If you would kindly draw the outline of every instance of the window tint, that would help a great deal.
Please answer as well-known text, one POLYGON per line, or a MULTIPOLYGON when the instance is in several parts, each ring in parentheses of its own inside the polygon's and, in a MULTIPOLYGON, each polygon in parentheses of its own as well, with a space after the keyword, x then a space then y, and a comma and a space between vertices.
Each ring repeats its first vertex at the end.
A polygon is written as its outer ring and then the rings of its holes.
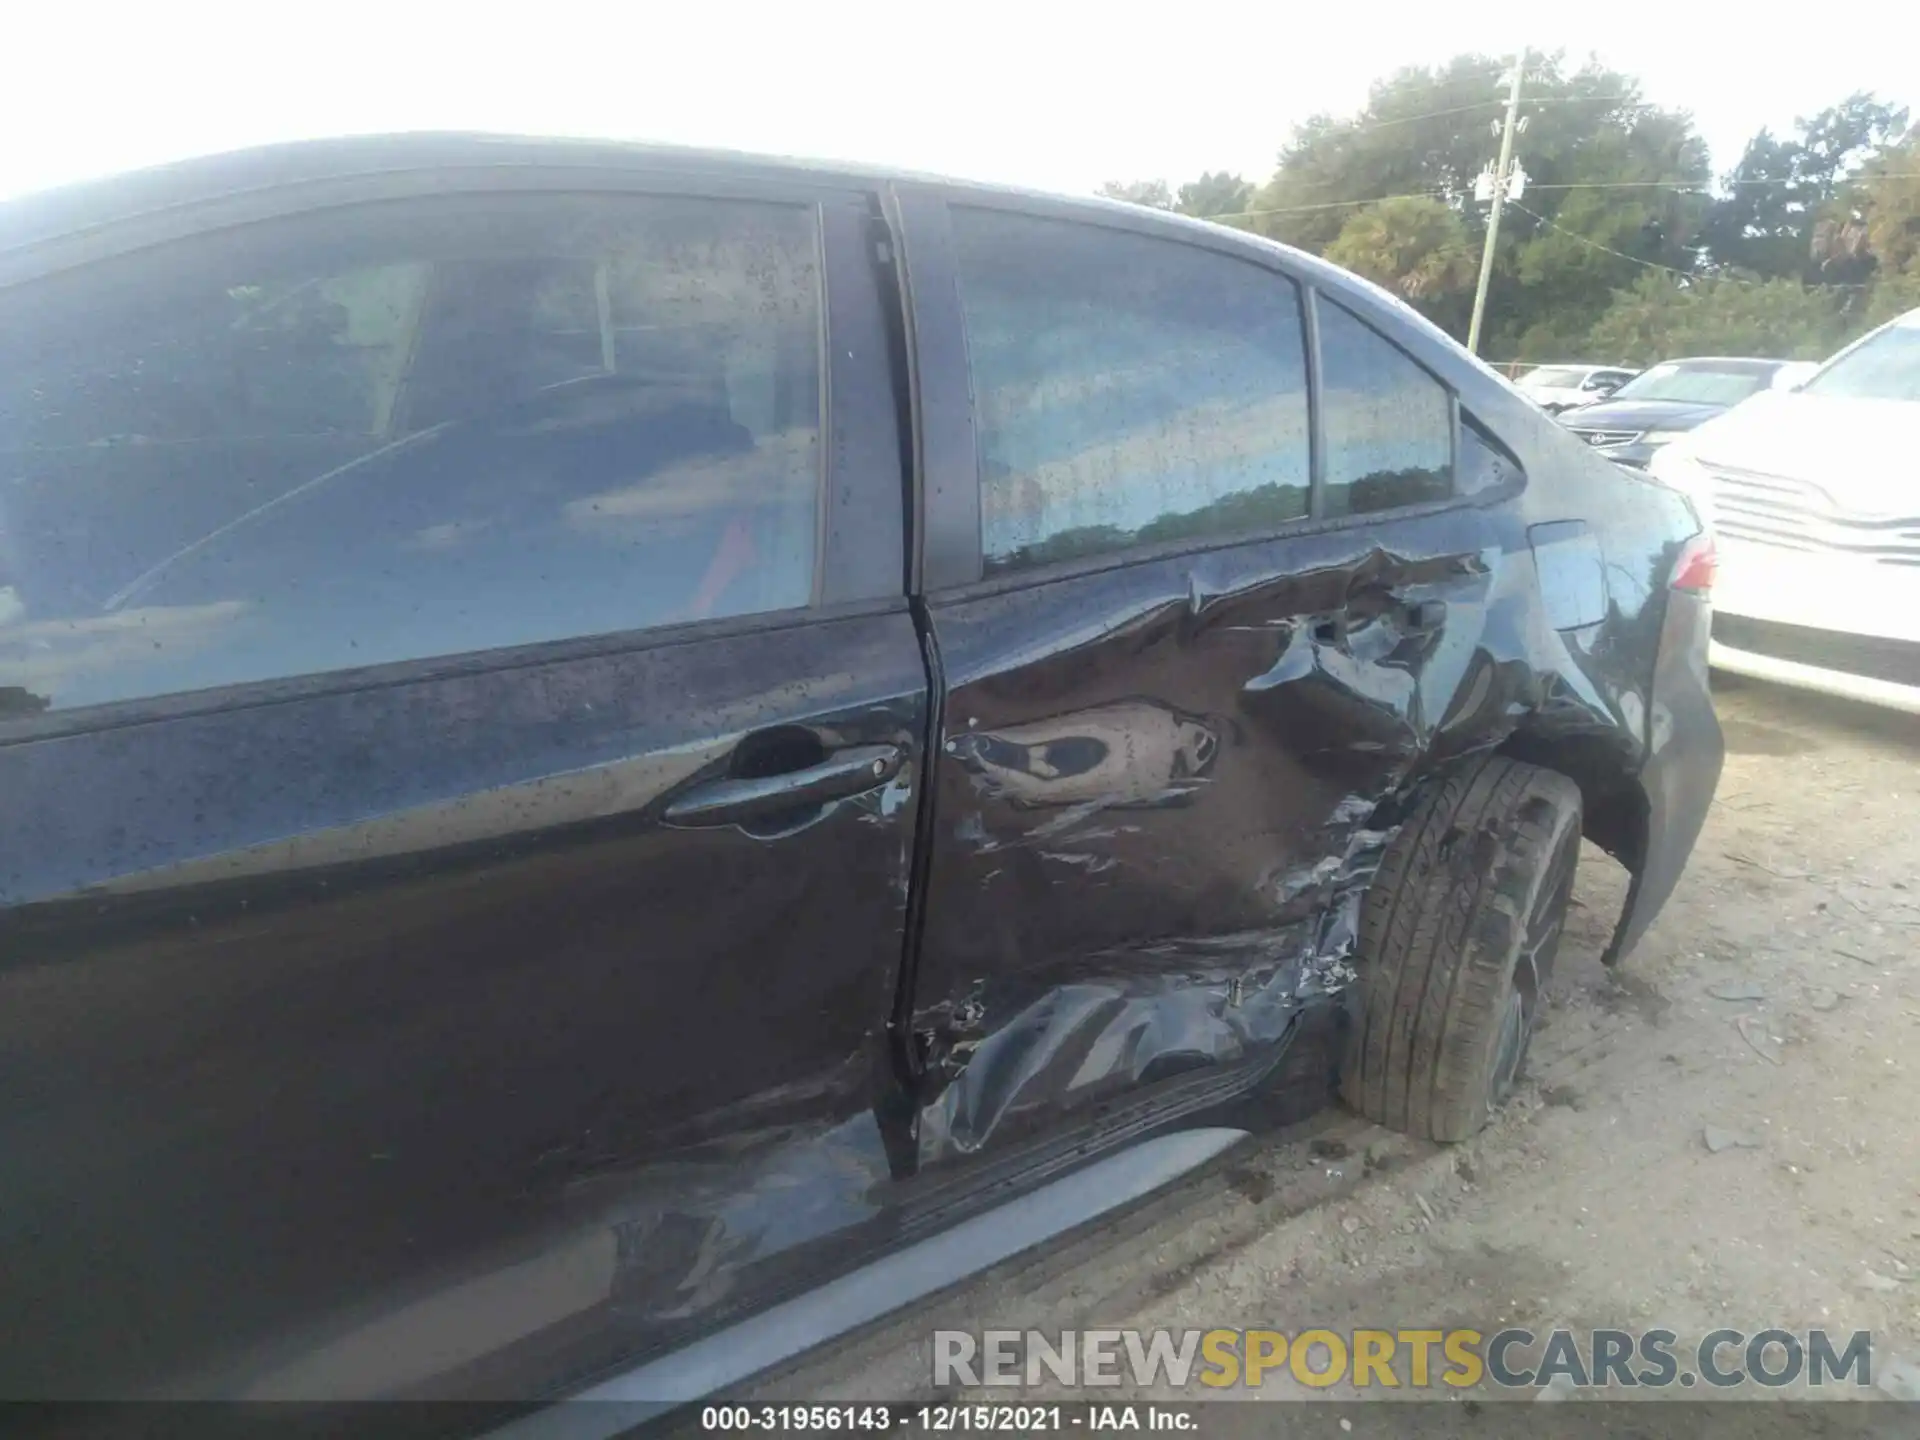
POLYGON ((1317 304, 1322 372, 1321 416, 1325 450, 1326 516, 1341 517, 1443 499, 1451 493, 1452 425, 1449 395, 1442 385, 1397 347, 1334 302, 1321 298, 1317 304))
POLYGON ((958 207, 953 216, 981 452, 983 549, 991 572, 1177 539, 1206 539, 1266 529, 1307 514, 1310 450, 1300 299, 1293 283, 1258 267, 1185 244, 1102 228, 958 207))
POLYGON ((804 605, 812 594, 818 482, 820 304, 814 220, 807 208, 675 198, 526 196, 364 207, 206 237, 0 295, 0 710, 52 708, 804 605))

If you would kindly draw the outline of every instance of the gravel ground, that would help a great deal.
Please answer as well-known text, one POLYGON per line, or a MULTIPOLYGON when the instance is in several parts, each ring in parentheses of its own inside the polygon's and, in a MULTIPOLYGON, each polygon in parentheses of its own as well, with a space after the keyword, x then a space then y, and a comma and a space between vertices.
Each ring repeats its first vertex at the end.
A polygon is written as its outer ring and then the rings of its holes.
POLYGON ((1920 830, 1920 721, 1769 687, 1725 681, 1716 697, 1730 752, 1715 808, 1683 882, 1656 926, 1616 972, 1597 961, 1626 876, 1591 847, 1583 860, 1574 916, 1521 1092, 1479 1138, 1455 1148, 1413 1143, 1335 1110, 1296 1132, 1254 1140, 1146 1206, 1025 1261, 1016 1262, 756 1387, 757 1396, 899 1400, 929 1396, 932 1329, 1439 1327, 1667 1326, 1687 1338, 1720 1327, 1872 1330, 1879 1376, 1920 1357, 1920 830))

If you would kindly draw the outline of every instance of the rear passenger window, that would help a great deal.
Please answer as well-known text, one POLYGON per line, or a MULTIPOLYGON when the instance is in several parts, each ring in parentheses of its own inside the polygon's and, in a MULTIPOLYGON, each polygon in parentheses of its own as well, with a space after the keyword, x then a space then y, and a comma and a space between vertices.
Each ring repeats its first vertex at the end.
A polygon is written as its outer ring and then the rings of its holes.
POLYGON ((980 209, 954 208, 952 217, 973 376, 982 478, 982 540, 989 574, 1178 539, 1206 540, 1267 529, 1307 515, 1310 455, 1301 304, 1296 286, 1268 270, 1193 246, 1097 227, 980 209))
POLYGON ((1393 343, 1338 305, 1322 297, 1317 302, 1322 380, 1321 414, 1325 449, 1325 514, 1330 517, 1356 515, 1448 498, 1451 492, 1452 424, 1449 392, 1393 343))
POLYGON ((16 713, 801 606, 812 596, 820 458, 820 282, 813 212, 800 206, 658 197, 523 196, 441 200, 328 212, 196 239, 0 294, 0 712, 16 713))

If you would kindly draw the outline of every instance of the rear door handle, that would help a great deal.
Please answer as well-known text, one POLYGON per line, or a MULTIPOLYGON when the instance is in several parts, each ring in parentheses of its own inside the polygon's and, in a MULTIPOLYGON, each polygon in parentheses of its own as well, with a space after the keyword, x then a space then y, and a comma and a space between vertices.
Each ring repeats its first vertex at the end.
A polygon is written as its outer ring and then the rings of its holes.
POLYGON ((845 748, 810 766, 767 776, 717 778, 694 787, 669 804, 662 815, 666 824, 687 828, 729 825, 782 813, 801 805, 823 803, 861 793, 888 782, 899 770, 905 758, 899 745, 884 744, 845 748))

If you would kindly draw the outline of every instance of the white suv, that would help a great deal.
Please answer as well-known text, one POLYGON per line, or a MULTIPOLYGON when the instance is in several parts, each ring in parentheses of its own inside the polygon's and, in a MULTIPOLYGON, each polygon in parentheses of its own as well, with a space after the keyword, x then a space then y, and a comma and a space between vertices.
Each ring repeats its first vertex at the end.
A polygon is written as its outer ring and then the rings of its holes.
POLYGON ((1713 592, 1712 664, 1724 669, 1920 713, 1920 310, 1912 311, 1855 342, 1790 389, 1762 392, 1665 447, 1650 464, 1655 477, 1689 494, 1716 536, 1719 569, 1713 592))

